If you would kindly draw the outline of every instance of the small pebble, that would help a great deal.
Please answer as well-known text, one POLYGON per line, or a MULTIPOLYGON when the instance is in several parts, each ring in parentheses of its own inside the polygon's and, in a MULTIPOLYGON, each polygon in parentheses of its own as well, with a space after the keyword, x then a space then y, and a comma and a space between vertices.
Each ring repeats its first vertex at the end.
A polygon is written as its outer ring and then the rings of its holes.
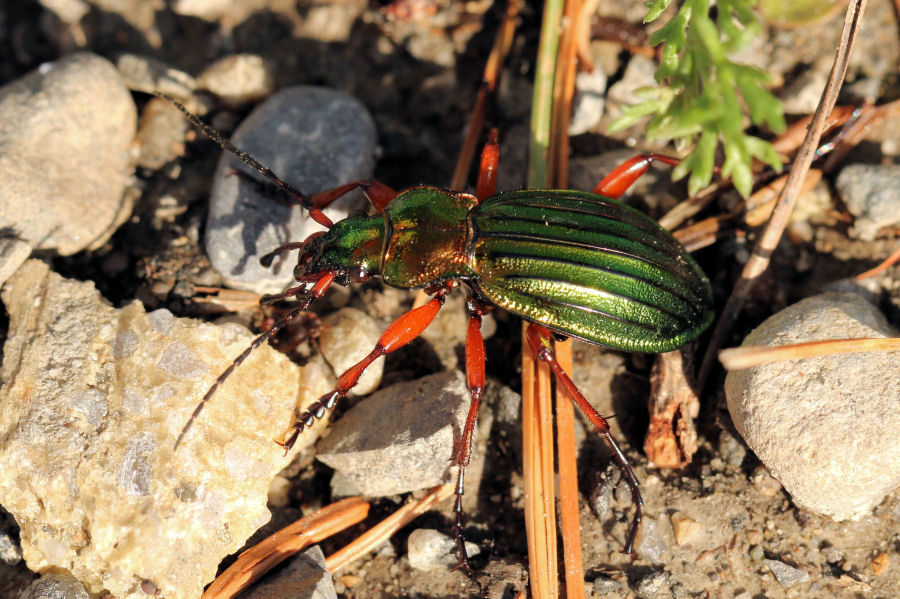
POLYGON ((184 140, 189 124, 180 111, 169 101, 159 98, 151 98, 144 107, 141 117, 137 135, 137 141, 139 149, 138 165, 153 170, 159 169, 168 163, 184 153, 184 140))
POLYGON ((668 549, 668 545, 663 538, 660 529, 657 519, 645 516, 638 534, 635 549, 639 556, 655 564, 662 564, 662 554, 668 549))
POLYGON ((759 545, 754 545, 750 547, 748 552, 750 559, 755 562, 762 562, 765 558, 765 553, 763 548, 759 545))
POLYGON ((283 599, 289 597, 308 599, 338 599, 331 574, 326 567, 324 554, 319 546, 315 545, 302 553, 290 559, 287 567, 280 570, 275 574, 254 585, 241 594, 242 599, 283 599))
POLYGON ((610 87, 607 93, 607 103, 611 115, 618 116, 624 107, 640 103, 644 100, 636 94, 636 89, 658 87, 659 83, 655 79, 654 75, 657 69, 656 61, 643 55, 633 55, 629 61, 622 78, 610 87))
POLYGON ((274 75, 262 57, 254 54, 236 54, 220 59, 207 68, 197 79, 198 87, 214 94, 229 108, 239 108, 244 105, 258 101, 272 94, 275 90, 274 75))
POLYGON ((864 241, 873 241, 880 229, 900 225, 900 165, 883 165, 851 164, 842 169, 836 180, 836 187, 849 211, 855 217, 854 226, 851 232, 864 241))
POLYGON ((782 488, 781 484, 774 478, 764 466, 760 465, 756 469, 752 477, 752 483, 761 494, 766 497, 775 497, 782 488))
POLYGON ((0 532, 0 560, 9 565, 13 565, 16 564, 22 560, 22 553, 18 541, 5 532, 0 532))
POLYGON ((89 595, 81 583, 68 575, 54 573, 44 575, 19 592, 16 599, 90 599, 89 595))
POLYGON ((654 570, 638 580, 634 587, 635 595, 641 599, 653 599, 662 591, 668 580, 668 574, 663 570, 654 570))
MULTIPOLYGON (((383 328, 365 313, 354 308, 344 308, 323 319, 319 340, 319 345, 322 355, 333 369, 337 377, 370 353, 380 338, 383 328)), ((377 360, 365 370, 356 387, 351 391, 351 395, 366 395, 374 391, 380 383, 385 360, 377 360)))
MULTIPOLYGON (((245 119, 232 136, 232 142, 272 170, 282 179, 305 194, 311 194, 371 176, 374 165, 376 134, 373 120, 360 101, 349 95, 333 89, 303 86, 285 89, 271 96, 245 119)), ((296 260, 296 252, 276 259, 272 267, 263 268, 258 259, 286 242, 302 240, 322 228, 297 206, 289 206, 260 192, 260 183, 266 180, 228 152, 223 152, 214 178, 206 234, 206 249, 213 266, 223 277, 229 286, 264 293, 278 293, 292 281, 291 272, 296 260), (235 175, 236 169, 249 174, 251 178, 235 175)), ((365 205, 361 193, 351 193, 334 202, 325 212, 334 222, 345 218, 351 208, 365 205)))
POLYGON ((781 587, 786 589, 801 583, 805 582, 811 577, 807 571, 793 567, 779 560, 767 559, 763 561, 774 575, 781 587))
POLYGON ((569 125, 569 135, 579 135, 589 131, 599 123, 604 113, 606 87, 607 83, 607 76, 602 69, 596 69, 592 72, 581 71, 576 75, 575 88, 575 94, 572 107, 572 115, 569 125))
MULTIPOLYGON (((456 540, 436 530, 430 529, 417 529, 410 534, 407 544, 407 555, 412 568, 422 571, 427 571, 456 566, 458 559, 456 553, 456 540)), ((466 542, 466 552, 470 558, 480 553, 480 548, 474 543, 466 542)))
POLYGON ((678 512, 670 516, 676 543, 680 545, 689 544, 698 538, 701 531, 701 526, 697 521, 684 514, 678 512))
POLYGON ((836 564, 844 560, 844 556, 842 552, 834 546, 830 545, 821 548, 820 552, 827 562, 831 564, 836 564))
POLYGON ((189 98, 196 87, 196 82, 193 77, 184 72, 169 66, 162 62, 147 56, 127 53, 118 56, 116 67, 130 90, 150 93, 161 93, 181 99, 189 98))
POLYGON ((620 593, 624 586, 624 582, 603 575, 599 575, 594 580, 592 586, 592 592, 594 596, 599 597, 605 596, 611 593, 620 593))
POLYGON ((871 564, 873 572, 876 576, 879 576, 886 570, 890 563, 890 556, 884 552, 879 552, 876 556, 872 558, 871 564))

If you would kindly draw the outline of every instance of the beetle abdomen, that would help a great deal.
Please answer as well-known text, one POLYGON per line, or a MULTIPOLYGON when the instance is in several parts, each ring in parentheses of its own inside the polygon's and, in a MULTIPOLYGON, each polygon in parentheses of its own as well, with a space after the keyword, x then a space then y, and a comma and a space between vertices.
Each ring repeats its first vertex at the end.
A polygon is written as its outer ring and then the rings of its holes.
POLYGON ((476 285, 485 296, 500 307, 565 334, 626 351, 662 352, 676 349, 698 336, 713 318, 710 282, 683 247, 662 226, 633 208, 601 196, 578 191, 530 190, 502 193, 487 199, 470 213, 472 269, 477 273, 476 285))

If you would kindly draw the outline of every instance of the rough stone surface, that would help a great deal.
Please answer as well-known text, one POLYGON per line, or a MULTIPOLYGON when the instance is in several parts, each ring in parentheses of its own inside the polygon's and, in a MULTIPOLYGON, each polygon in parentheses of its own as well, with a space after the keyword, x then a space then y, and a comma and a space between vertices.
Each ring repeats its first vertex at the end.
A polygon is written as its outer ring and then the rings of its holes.
MULTIPOLYGON (((380 338, 383 329, 373 319, 363 312, 354 308, 345 308, 330 315, 323 320, 323 326, 319 339, 319 345, 322 355, 338 376, 370 353, 380 338)), ((355 395, 365 395, 374 391, 380 383, 385 360, 377 360, 368 367, 350 394, 355 395)))
MULTIPOLYGON (((775 477, 791 495, 796 505, 839 519, 859 519, 900 484, 900 421, 897 417, 897 400, 900 396, 900 372, 897 351, 824 356, 800 361, 788 361, 728 373, 725 386, 729 411, 738 431, 775 477)), ((898 336, 878 310, 855 293, 829 293, 800 301, 766 320, 744 340, 745 345, 783 345, 818 340, 863 337, 898 336)))
POLYGON ((773 574, 780 585, 784 588, 788 588, 807 581, 810 577, 809 573, 804 570, 793 567, 781 561, 771 559, 767 559, 763 561, 773 574))
POLYGON ((569 135, 579 135, 590 130, 599 123, 604 113, 607 76, 603 69, 596 69, 592 72, 581 72, 576 75, 575 88, 575 95, 572 108, 572 115, 569 125, 569 135))
POLYGON ((337 599, 337 594, 335 590, 331 573, 325 567, 325 557, 320 547, 317 545, 289 560, 287 567, 241 594, 242 599, 285 599, 289 598, 304 599, 337 599))
POLYGON ((654 60, 640 55, 634 55, 629 61, 621 79, 610 87, 607 93, 607 106, 609 114, 615 117, 621 114, 623 107, 641 103, 644 99, 635 93, 638 89, 653 87, 659 86, 654 77, 657 66, 654 60))
POLYGON ((835 185, 848 209, 855 218, 853 230, 857 237, 866 241, 872 241, 880 228, 900 224, 900 165, 876 165, 854 164, 841 169, 835 185))
MULTIPOLYGON (((295 399, 308 404, 330 387, 320 368, 304 371, 267 346, 260 347, 215 394, 176 453, 173 442, 211 382, 250 341, 249 332, 235 324, 219 326, 175 317, 165 309, 147 313, 137 301, 117 310, 105 304, 91 284, 62 279, 40 261, 28 261, 5 285, 2 298, 11 318, 0 377, 0 502, 16 519, 21 528, 22 550, 30 570, 71 573, 92 595, 106 591, 119 598, 144 597, 141 587, 148 580, 166 597, 196 597, 214 575, 221 558, 237 550, 247 537, 270 518, 265 502, 270 481, 290 459, 271 441, 285 430, 295 399)), ((311 444, 316 434, 307 430, 298 445, 311 444)))
MULTIPOLYGON (((55 250, 65 255, 101 245, 128 216, 131 208, 123 194, 130 175, 129 150, 136 129, 136 110, 132 99, 114 65, 94 54, 80 53, 46 64, 24 77, 0 88, 0 208, 0 231, 4 238, 16 238, 34 248, 55 250)), ((0 270, 12 270, 7 263, 0 270)))
MULTIPOLYGON (((411 565, 415 570, 426 571, 442 568, 454 567, 458 562, 456 551, 456 540, 434 529, 415 529, 409 536, 407 542, 407 555, 411 565)), ((472 557, 480 553, 480 548, 474 543, 466 542, 466 551, 468 556, 472 557)))
POLYGON ((160 98, 151 98, 145 105, 141 115, 139 127, 136 137, 139 151, 137 162, 139 166, 151 169, 158 169, 175 159, 184 152, 184 140, 189 124, 182 113, 172 104, 168 101, 160 98))
POLYGON ((334 468, 366 496, 387 496, 431 487, 449 480, 454 441, 462 433, 470 400, 463 373, 457 371, 434 374, 414 381, 393 385, 374 394, 349 410, 333 427, 317 448, 317 459, 334 468))
POLYGON ((119 56, 116 66, 129 89, 150 93, 158 92, 179 98, 188 98, 196 87, 196 80, 188 74, 147 56, 126 53, 119 56))
MULTIPOLYGON (((257 107, 235 132, 231 140, 304 194, 311 194, 362 178, 370 177, 374 166, 376 131, 371 116, 357 99, 337 90, 307 86, 282 90, 257 107)), ((234 170, 252 171, 237 158, 226 151, 221 158, 214 178, 206 236, 206 249, 214 268, 222 274, 229 286, 263 293, 280 292, 290 281, 296 253, 292 253, 275 261, 273 268, 265 269, 259 263, 260 257, 286 242, 302 240, 312 233, 322 229, 297 206, 289 206, 260 193, 260 186, 253 180, 234 175, 234 170)), ((335 221, 346 217, 350 208, 363 205, 360 194, 352 193, 338 200, 325 213, 335 221)), ((262 175, 254 174, 254 179, 263 180, 262 175)))
POLYGON ((81 583, 67 574, 50 573, 36 580, 20 592, 17 599, 89 599, 90 596, 81 583))

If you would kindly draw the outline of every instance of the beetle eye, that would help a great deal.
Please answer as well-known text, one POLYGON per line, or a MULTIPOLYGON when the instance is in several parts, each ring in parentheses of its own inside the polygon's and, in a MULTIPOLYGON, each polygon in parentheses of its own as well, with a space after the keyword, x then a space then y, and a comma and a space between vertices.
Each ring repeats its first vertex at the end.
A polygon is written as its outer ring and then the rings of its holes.
POLYGON ((354 266, 349 269, 348 275, 351 281, 356 284, 367 282, 370 276, 367 270, 364 266, 354 266))

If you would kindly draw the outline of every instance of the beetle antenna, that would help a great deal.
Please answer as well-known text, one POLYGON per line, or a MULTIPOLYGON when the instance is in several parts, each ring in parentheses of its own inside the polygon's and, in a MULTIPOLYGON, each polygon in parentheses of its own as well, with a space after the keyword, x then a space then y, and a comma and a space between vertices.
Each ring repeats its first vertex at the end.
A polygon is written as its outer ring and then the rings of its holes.
POLYGON ((223 149, 235 155, 243 162, 261 174, 285 192, 309 212, 311 218, 323 226, 330 229, 334 224, 320 209, 311 205, 310 198, 280 178, 270 169, 262 164, 247 152, 242 150, 226 139, 216 130, 191 112, 182 104, 169 95, 159 92, 151 92, 155 95, 168 101, 181 111, 189 121, 223 149))
POLYGON ((323 295, 335 278, 335 273, 326 273, 315 285, 309 294, 300 303, 268 329, 256 337, 250 344, 219 376, 210 387, 196 407, 175 442, 174 449, 176 451, 197 418, 218 388, 232 373, 254 350, 288 324, 299 314, 307 309, 314 300, 323 295))

